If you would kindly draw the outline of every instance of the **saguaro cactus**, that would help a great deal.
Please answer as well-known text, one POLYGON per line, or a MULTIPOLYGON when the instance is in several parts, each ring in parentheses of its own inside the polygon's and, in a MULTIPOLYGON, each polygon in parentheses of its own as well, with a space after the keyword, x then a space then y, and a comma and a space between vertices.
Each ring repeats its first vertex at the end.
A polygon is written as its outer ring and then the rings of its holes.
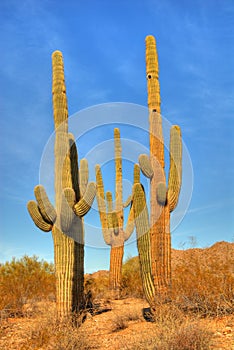
POLYGON ((46 232, 52 231, 54 246, 54 255, 56 279, 56 295, 58 316, 61 318, 70 316, 72 312, 76 312, 83 307, 84 257, 84 240, 83 217, 89 210, 95 197, 96 187, 94 182, 88 183, 88 165, 85 159, 81 160, 80 165, 80 169, 78 171, 78 159, 76 146, 74 140, 73 135, 68 133, 68 113, 62 53, 59 51, 55 51, 52 56, 53 80, 53 84, 52 88, 55 132, 55 145, 54 149, 55 157, 55 208, 52 206, 42 185, 36 186, 34 190, 36 201, 28 201, 28 211, 37 227, 46 232))
MULTIPOLYGON (((96 167, 97 199, 99 211, 100 219, 102 226, 103 236, 106 243, 111 246, 110 259, 110 275, 109 279, 110 283, 110 289, 118 294, 120 289, 121 281, 122 262, 124 250, 124 242, 129 239, 134 229, 134 216, 132 204, 132 197, 130 196, 127 201, 123 204, 122 173, 122 154, 120 136, 120 132, 118 128, 114 128, 115 155, 115 169, 116 173, 115 188, 115 207, 113 204, 113 200, 111 192, 107 191, 105 195, 101 169, 99 164, 96 167), (125 231, 123 227, 124 223, 124 208, 131 204, 131 205, 125 231)), ((138 183, 140 180, 140 170, 137 164, 134 167, 134 182, 138 183)))
POLYGON ((153 36, 146 36, 146 64, 148 92, 149 124, 150 158, 146 155, 140 155, 139 160, 140 167, 144 175, 150 179, 150 221, 148 212, 144 190, 140 183, 134 185, 133 192, 133 204, 140 262, 143 285, 146 297, 149 303, 153 306, 157 299, 164 300, 168 297, 171 285, 171 248, 170 225, 170 214, 175 208, 178 201, 181 185, 181 177, 182 149, 180 128, 177 126, 172 126, 170 134, 170 164, 168 186, 166 182, 164 159, 164 146, 161 115, 160 114, 160 90, 158 78, 158 63, 155 40, 153 36))

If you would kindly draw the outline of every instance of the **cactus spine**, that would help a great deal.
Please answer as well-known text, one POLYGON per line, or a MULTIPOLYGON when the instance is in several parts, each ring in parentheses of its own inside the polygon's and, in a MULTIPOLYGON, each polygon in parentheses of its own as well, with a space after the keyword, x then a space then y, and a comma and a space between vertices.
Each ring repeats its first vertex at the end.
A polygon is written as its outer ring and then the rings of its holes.
POLYGON ((158 63, 155 40, 153 36, 146 36, 146 66, 148 95, 150 158, 146 155, 140 155, 139 162, 142 173, 150 179, 150 220, 148 212, 144 190, 141 184, 135 184, 133 188, 133 204, 138 243, 138 247, 143 285, 146 297, 152 308, 157 300, 165 300, 169 295, 171 284, 171 248, 170 225, 170 214, 175 208, 178 201, 181 185, 181 175, 182 149, 180 128, 177 126, 172 126, 170 136, 170 164, 168 186, 166 185, 166 181, 164 159, 164 146, 161 115, 160 114, 160 90, 158 78, 158 63))
MULTIPOLYGON (((129 239, 134 229, 134 216, 132 204, 132 197, 128 198, 127 202, 123 204, 122 173, 122 153, 120 136, 120 132, 118 128, 114 128, 115 155, 115 172, 116 176, 115 187, 115 207, 114 205, 112 195, 108 190, 105 195, 103 180, 100 165, 96 166, 97 199, 100 219, 102 226, 103 236, 106 243, 111 246, 110 257, 110 271, 109 280, 110 290, 116 292, 116 296, 118 296, 120 291, 121 279, 122 264, 124 249, 124 242, 129 239), (131 206, 125 230, 124 229, 124 208, 131 204, 131 206)), ((138 165, 134 165, 134 182, 140 182, 140 170, 138 165)))
POLYGON ((78 170, 78 157, 75 142, 72 134, 68 133, 68 113, 62 53, 59 51, 55 51, 52 56, 53 83, 52 87, 55 133, 55 144, 54 148, 55 158, 55 208, 52 206, 42 185, 36 186, 34 190, 36 201, 28 201, 28 211, 37 227, 46 232, 52 231, 54 246, 54 255, 56 279, 56 291, 57 313, 59 318, 70 317, 72 312, 76 312, 83 307, 84 257, 84 236, 83 221, 82 217, 89 211, 95 196, 95 183, 88 183, 88 166, 86 160, 81 160, 80 170, 78 170))

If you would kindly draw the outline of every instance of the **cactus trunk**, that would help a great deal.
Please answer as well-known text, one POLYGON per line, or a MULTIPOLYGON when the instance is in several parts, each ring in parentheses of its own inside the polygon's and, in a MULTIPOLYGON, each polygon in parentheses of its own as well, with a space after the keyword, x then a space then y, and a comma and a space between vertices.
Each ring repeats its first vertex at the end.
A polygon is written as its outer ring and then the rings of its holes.
POLYGON ((56 228, 53 229, 54 250, 54 255, 56 274, 56 292, 57 314, 60 319, 67 317, 72 313, 77 312, 84 306, 83 292, 83 286, 84 282, 83 278, 84 274, 83 264, 84 256, 84 246, 76 242, 56 228))
POLYGON ((110 256, 110 268, 109 275, 110 273, 109 282, 110 290, 115 294, 114 296, 118 298, 119 298, 119 294, 121 286, 122 268, 122 263, 124 251, 124 246, 122 243, 122 245, 114 247, 114 246, 111 247, 110 256))

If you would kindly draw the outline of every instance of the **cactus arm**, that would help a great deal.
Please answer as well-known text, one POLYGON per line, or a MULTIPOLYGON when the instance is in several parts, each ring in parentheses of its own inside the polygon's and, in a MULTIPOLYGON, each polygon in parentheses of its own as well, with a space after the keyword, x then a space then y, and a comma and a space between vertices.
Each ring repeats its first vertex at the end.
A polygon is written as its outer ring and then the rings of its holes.
POLYGON ((132 200, 132 195, 129 195, 127 199, 123 204, 123 208, 126 208, 131 204, 132 200))
POLYGON ((96 194, 96 185, 94 182, 90 182, 87 187, 86 191, 84 195, 80 200, 79 202, 74 205, 74 211, 77 216, 82 217, 86 214, 87 214, 91 207, 96 194))
POLYGON ((27 208, 30 215, 36 226, 40 229, 45 232, 48 232, 52 230, 53 225, 50 223, 46 222, 42 215, 36 202, 34 201, 29 201, 27 205, 27 208))
POLYGON ((89 175, 88 162, 86 159, 81 159, 80 163, 79 174, 80 189, 81 195, 82 197, 85 193, 87 188, 89 175))
MULTIPOLYGON (((124 234, 124 240, 127 241, 130 237, 134 230, 135 226, 134 217, 133 198, 133 193, 131 196, 131 205, 130 209, 126 226, 124 234)), ((135 184, 140 183, 140 168, 138 164, 134 164, 134 168, 133 183, 135 184)))
POLYGON ((134 213, 133 206, 131 203, 131 207, 129 213, 127 222, 126 227, 124 233, 124 240, 127 241, 130 237, 134 230, 135 225, 134 218, 134 213))
POLYGON ((174 210, 178 202, 179 195, 181 187, 182 169, 182 151, 181 132, 179 126, 174 126, 171 128, 170 137, 170 167, 169 171, 168 192, 168 200, 169 204, 170 212, 174 210))
POLYGON ((109 190, 108 192, 107 190, 106 195, 107 209, 108 213, 111 213, 113 210, 113 201, 112 194, 109 190))
POLYGON ((143 187, 139 182, 133 186, 133 206, 135 221, 137 237, 137 245, 139 254, 140 268, 143 287, 146 298, 150 305, 154 304, 153 303, 155 294, 155 290, 153 281, 151 273, 151 266, 150 243, 150 227, 149 223, 148 212, 145 195, 143 187))
POLYGON ((53 224, 55 222, 56 218, 56 212, 53 206, 50 202, 47 195, 45 190, 43 186, 41 185, 37 185, 34 189, 35 198, 36 198, 40 212, 45 221, 49 223, 49 224, 53 224))
POLYGON ((100 165, 96 165, 96 175, 97 193, 97 200, 99 211, 100 218, 103 229, 108 227, 107 223, 106 206, 104 188, 102 174, 101 170, 100 165))
POLYGON ((98 207, 100 219, 102 225, 103 237, 107 245, 111 245, 111 233, 109 229, 106 209, 106 205, 104 189, 102 174, 101 170, 100 165, 96 165, 96 180, 97 192, 96 196, 98 207))
POLYGON ((167 199, 167 188, 165 183, 164 182, 160 182, 157 184, 156 193, 157 201, 159 205, 164 206, 165 206, 167 199))
POLYGON ((113 218, 114 220, 113 211, 113 204, 112 193, 109 191, 106 192, 106 196, 107 214, 107 219, 108 229, 110 240, 110 244, 114 243, 113 242, 114 229, 114 225, 113 218))
POLYGON ((154 174, 150 161, 149 157, 145 154, 141 154, 139 157, 139 165, 142 172, 146 177, 151 179, 152 178, 154 174))
POLYGON ((140 168, 138 164, 134 164, 134 175, 133 182, 134 184, 139 183, 140 183, 140 168))

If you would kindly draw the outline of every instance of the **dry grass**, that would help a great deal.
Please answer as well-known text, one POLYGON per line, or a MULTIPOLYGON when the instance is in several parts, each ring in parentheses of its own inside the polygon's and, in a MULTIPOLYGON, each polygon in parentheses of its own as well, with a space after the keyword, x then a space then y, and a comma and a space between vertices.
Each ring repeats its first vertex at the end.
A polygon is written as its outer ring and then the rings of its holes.
POLYGON ((212 333, 208 330, 203 328, 197 323, 191 323, 187 324, 183 324, 179 326, 176 324, 171 324, 170 330, 167 327, 158 329, 160 328, 155 327, 155 330, 150 332, 148 339, 144 339, 144 340, 132 345, 127 349, 134 349, 139 350, 143 349, 154 350, 164 350, 168 349, 173 350, 207 350, 211 348, 212 333))
POLYGON ((50 305, 47 304, 45 308, 42 303, 35 314, 29 319, 22 318, 15 322, 5 321, 0 323, 0 333, 1 337, 0 344, 0 349, 7 349, 11 350, 15 349, 20 350, 29 350, 33 349, 50 350, 56 350, 95 349, 95 347, 91 346, 90 339, 87 335, 87 331, 83 329, 83 325, 80 321, 81 326, 76 328, 72 323, 64 322, 58 322, 56 319, 55 303, 50 303, 50 305))
POLYGON ((142 316, 142 308, 148 306, 139 299, 127 299, 112 302, 112 311, 88 317, 78 328, 65 322, 61 323, 56 322, 55 311, 55 304, 50 302, 45 304, 41 303, 38 307, 33 316, 29 318, 9 319, 0 323, 0 349, 16 350, 27 350, 32 349, 49 350, 104 349, 128 349, 185 350, 220 349, 231 350, 231 339, 233 320, 230 319, 220 326, 218 320, 212 323, 207 319, 202 319, 195 315, 189 315, 178 309, 176 305, 172 304, 163 305, 159 306, 155 315, 155 322, 146 322, 142 316), (228 328, 224 327, 229 324, 228 328), (217 348, 214 344, 218 344, 217 348))

